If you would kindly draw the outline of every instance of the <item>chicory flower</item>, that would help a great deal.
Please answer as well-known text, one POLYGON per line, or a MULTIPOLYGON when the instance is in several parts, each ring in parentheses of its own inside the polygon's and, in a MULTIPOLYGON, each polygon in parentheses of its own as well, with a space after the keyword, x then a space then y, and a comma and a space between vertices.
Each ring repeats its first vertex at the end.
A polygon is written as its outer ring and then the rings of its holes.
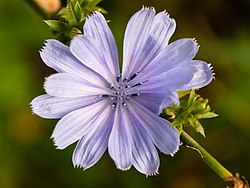
POLYGON ((158 116, 164 108, 170 104, 179 102, 177 91, 188 90, 194 88, 200 88, 206 85, 212 80, 213 74, 210 65, 203 61, 193 60, 198 50, 196 42, 192 39, 186 38, 178 40, 169 44, 169 40, 175 30, 176 24, 174 19, 169 18, 168 14, 164 11, 157 14, 154 8, 143 8, 132 16, 128 23, 125 33, 123 49, 123 57, 122 72, 120 72, 116 43, 103 15, 99 12, 95 12, 87 18, 83 28, 83 35, 75 36, 68 47, 56 40, 48 40, 40 54, 45 64, 59 72, 46 78, 44 87, 47 94, 36 97, 31 103, 34 113, 44 118, 53 119, 60 119, 53 132, 52 137, 58 149, 63 149, 72 144, 77 142, 73 155, 73 165, 86 169, 92 166, 100 159, 104 152, 108 149, 109 154, 114 161, 118 169, 127 170, 133 165, 139 172, 148 175, 157 174, 159 165, 159 157, 156 147, 164 154, 172 155, 177 151, 180 144, 179 132, 166 120, 158 116))

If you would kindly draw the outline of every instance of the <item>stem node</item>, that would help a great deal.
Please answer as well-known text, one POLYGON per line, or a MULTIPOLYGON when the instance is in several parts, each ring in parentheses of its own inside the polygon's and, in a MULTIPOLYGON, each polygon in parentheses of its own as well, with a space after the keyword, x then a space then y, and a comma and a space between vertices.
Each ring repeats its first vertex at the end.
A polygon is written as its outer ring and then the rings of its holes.
POLYGON ((240 176, 239 172, 238 174, 237 172, 235 176, 228 177, 230 178, 225 179, 226 184, 226 188, 249 188, 249 185, 246 179, 244 178, 246 177, 240 176))
POLYGON ((199 144, 190 136, 183 130, 182 129, 181 135, 181 139, 185 145, 189 148, 196 150, 202 157, 201 157, 204 162, 219 176, 226 182, 226 188, 249 188, 249 185, 247 181, 244 177, 240 176, 237 172, 235 176, 223 166, 212 156, 199 144))

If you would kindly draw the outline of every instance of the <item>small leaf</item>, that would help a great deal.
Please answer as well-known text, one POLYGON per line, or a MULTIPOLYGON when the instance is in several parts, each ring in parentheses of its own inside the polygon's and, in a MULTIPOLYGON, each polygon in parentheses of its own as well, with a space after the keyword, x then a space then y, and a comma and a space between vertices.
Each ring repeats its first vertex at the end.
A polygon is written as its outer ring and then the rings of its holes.
POLYGON ((189 94, 190 94, 191 90, 186 90, 184 91, 179 91, 177 92, 179 97, 180 98, 181 98, 189 94))
POLYGON ((204 137, 205 137, 205 133, 204 129, 200 123, 201 122, 197 121, 197 127, 194 129, 199 133, 204 137))
POLYGON ((210 118, 216 117, 219 115, 213 112, 206 112, 203 114, 197 114, 196 117, 197 119, 201 119, 210 118))
POLYGON ((45 23, 53 30, 58 32, 62 32, 62 33, 66 31, 67 31, 68 27, 69 26, 65 23, 59 20, 44 20, 45 23))
POLYGON ((190 115, 192 116, 188 118, 188 121, 190 125, 194 128, 196 128, 196 119, 192 117, 194 116, 190 115))
POLYGON ((205 133, 204 129, 198 120, 197 120, 193 117, 189 118, 188 119, 188 120, 191 126, 204 137, 205 137, 205 133))
POLYGON ((78 22, 82 21, 82 10, 80 5, 77 1, 76 4, 74 6, 74 14, 77 21, 78 22))
POLYGON ((70 3, 71 1, 73 8, 75 5, 78 1, 79 0, 70 0, 70 3))
POLYGON ((104 14, 107 14, 107 11, 101 7, 96 7, 96 11, 100 12, 104 14))
POLYGON ((187 104, 187 106, 191 106, 199 96, 200 95, 196 94, 194 89, 192 90, 191 90, 189 98, 187 104))
POLYGON ((61 8, 61 9, 57 14, 57 16, 61 16, 66 15, 66 7, 65 7, 61 8))
POLYGON ((70 34, 69 35, 70 39, 73 39, 74 36, 81 34, 81 32, 78 28, 74 27, 72 27, 70 31, 70 34))
POLYGON ((68 24, 69 22, 69 27, 73 27, 71 26, 77 25, 77 19, 76 18, 73 10, 71 1, 67 4, 66 8, 67 18, 68 24))

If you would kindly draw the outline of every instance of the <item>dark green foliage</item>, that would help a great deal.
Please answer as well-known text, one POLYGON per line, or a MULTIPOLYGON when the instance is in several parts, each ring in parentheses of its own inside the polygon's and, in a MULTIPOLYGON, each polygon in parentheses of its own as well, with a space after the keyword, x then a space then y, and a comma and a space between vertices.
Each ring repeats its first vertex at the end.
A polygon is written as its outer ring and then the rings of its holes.
POLYGON ((44 22, 52 29, 55 34, 57 39, 66 44, 69 44, 70 40, 75 36, 82 33, 82 29, 84 21, 92 12, 97 11, 104 13, 107 13, 104 9, 97 6, 101 1, 102 0, 69 0, 66 6, 60 10, 53 20, 45 20, 44 22))

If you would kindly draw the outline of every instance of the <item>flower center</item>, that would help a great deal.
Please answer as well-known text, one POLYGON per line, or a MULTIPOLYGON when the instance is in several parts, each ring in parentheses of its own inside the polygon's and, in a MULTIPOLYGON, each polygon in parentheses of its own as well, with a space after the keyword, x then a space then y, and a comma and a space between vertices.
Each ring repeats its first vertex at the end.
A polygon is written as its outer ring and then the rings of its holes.
POLYGON ((129 82, 136 77, 139 73, 135 73, 129 78, 124 78, 122 81, 121 76, 122 75, 117 76, 115 84, 110 83, 110 90, 111 90, 113 94, 111 95, 100 95, 99 98, 108 98, 110 104, 112 108, 112 109, 116 109, 116 108, 118 105, 124 107, 125 107, 129 104, 126 103, 133 97, 139 96, 141 95, 140 91, 134 92, 132 93, 128 90, 131 88, 141 85, 147 81, 147 80, 143 82, 140 82, 131 86, 130 84, 129 86, 129 82))

